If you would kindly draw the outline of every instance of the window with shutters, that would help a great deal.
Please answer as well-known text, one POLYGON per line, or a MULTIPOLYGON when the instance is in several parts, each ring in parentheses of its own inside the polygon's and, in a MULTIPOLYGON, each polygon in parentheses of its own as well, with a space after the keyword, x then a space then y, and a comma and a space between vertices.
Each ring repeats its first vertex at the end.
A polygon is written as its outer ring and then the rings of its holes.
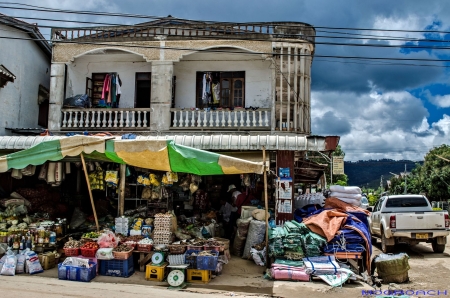
POLYGON ((196 107, 201 109, 209 107, 214 108, 226 108, 245 107, 245 72, 243 71, 228 72, 212 71, 201 71, 196 74, 197 87, 196 90, 196 107))

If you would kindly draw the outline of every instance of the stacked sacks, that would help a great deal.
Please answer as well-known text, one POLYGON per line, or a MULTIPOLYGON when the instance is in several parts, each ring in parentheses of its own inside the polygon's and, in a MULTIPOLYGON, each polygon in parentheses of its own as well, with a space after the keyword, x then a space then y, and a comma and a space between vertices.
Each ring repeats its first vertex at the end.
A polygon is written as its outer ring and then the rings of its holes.
POLYGON ((301 228, 300 224, 294 221, 287 221, 284 225, 284 232, 285 236, 283 240, 283 245, 285 249, 285 255, 290 257, 292 259, 299 259, 305 256, 302 247, 302 243, 301 238, 302 240, 301 228))
POLYGON ((349 229, 343 229, 338 232, 332 240, 325 246, 324 251, 325 253, 348 252, 361 252, 365 251, 365 241, 357 231, 349 229))
POLYGON ((275 257, 284 256, 285 252, 283 244, 283 240, 285 236, 284 228, 278 227, 274 228, 269 229, 268 233, 269 243, 269 256, 271 257, 275 257))
POLYGON ((362 193, 360 188, 355 186, 348 186, 332 185, 330 188, 331 192, 330 197, 335 197, 342 201, 355 206, 361 206, 362 193))

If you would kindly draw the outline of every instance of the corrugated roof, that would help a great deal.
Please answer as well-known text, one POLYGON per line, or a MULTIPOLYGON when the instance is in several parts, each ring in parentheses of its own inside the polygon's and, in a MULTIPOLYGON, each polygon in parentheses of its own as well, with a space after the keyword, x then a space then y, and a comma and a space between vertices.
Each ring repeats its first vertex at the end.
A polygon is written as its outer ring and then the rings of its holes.
MULTIPOLYGON (((172 140, 177 144, 205 150, 261 150, 264 145, 267 150, 313 151, 325 151, 334 150, 327 145, 327 137, 323 137, 317 136, 311 137, 292 135, 241 135, 219 134, 213 135, 176 135, 154 136, 137 136, 137 139, 158 140, 172 140)), ((2 136, 0 139, 0 150, 17 150, 26 149, 44 141, 66 138, 66 136, 2 136)), ((117 139, 122 138, 118 135, 117 139)))
POLYGON ((5 66, 0 64, 0 74, 2 74, 8 77, 12 78, 12 80, 16 79, 15 75, 8 70, 5 66))

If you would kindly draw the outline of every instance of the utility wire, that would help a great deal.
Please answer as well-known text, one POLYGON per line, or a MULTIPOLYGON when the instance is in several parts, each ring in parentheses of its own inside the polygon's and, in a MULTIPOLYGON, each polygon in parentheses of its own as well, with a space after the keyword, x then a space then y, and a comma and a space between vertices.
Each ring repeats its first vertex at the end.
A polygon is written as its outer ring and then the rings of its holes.
MULTIPOLYGON (((331 58, 342 59, 374 60, 383 61, 381 60, 396 61, 418 61, 441 62, 450 62, 450 59, 436 59, 414 58, 403 58, 381 57, 369 57, 355 56, 321 55, 313 54, 315 55, 305 54, 293 54, 273 52, 254 52, 238 51, 234 51, 215 49, 202 49, 194 48, 172 47, 164 47, 156 46, 140 45, 121 43, 120 44, 112 42, 91 42, 83 41, 65 40, 61 40, 56 43, 81 44, 86 44, 110 46, 114 46, 134 48, 146 48, 170 50, 190 51, 199 52, 233 53, 235 54, 254 55, 266 55, 281 56, 302 57, 300 56, 309 57, 331 58)), ((51 42, 52 40, 32 38, 8 37, 0 36, 0 39, 30 40, 35 41, 44 41, 51 42)))
MULTIPOLYGON (((440 46, 414 45, 393 45, 389 44, 357 43, 348 43, 326 42, 320 42, 316 41, 313 43, 317 45, 340 46, 347 46, 364 47, 387 48, 415 49, 420 49, 443 50, 449 50, 450 47, 440 46)), ((224 39, 228 40, 231 39, 240 40, 263 41, 267 41, 266 39, 250 38, 242 38, 237 35, 233 35, 233 37, 216 35, 207 35, 203 36, 198 34, 195 38, 200 39, 224 39)), ((293 40, 289 43, 296 44, 307 44, 312 42, 305 40, 293 40)), ((167 36, 163 33, 157 33, 152 35, 161 36, 167 36)), ((77 31, 77 28, 70 28, 72 29, 67 29, 67 31, 77 31)), ((164 27, 169 30, 174 29, 175 31, 175 27, 164 27)), ((53 28, 55 27, 49 26, 39 26, 45 28, 53 28)), ((30 24, 29 27, 35 28, 35 25, 30 24)), ((85 30, 84 28, 79 30, 85 30)), ((122 31, 126 31, 124 28, 122 31)), ((64 29, 60 31, 65 31, 64 29)))
MULTIPOLYGON (((151 19, 156 20, 167 19, 167 17, 156 16, 135 14, 106 12, 83 11, 55 9, 47 7, 37 6, 27 4, 11 2, 0 2, 0 4, 13 5, 18 5, 30 7, 31 8, 8 6, 0 5, 0 8, 19 10, 24 10, 63 13, 78 14, 97 15, 121 17, 138 18, 151 19)), ((341 27, 319 26, 315 26, 303 23, 317 29, 346 30, 347 31, 369 31, 392 32, 421 33, 431 33, 450 34, 450 31, 432 30, 420 30, 392 29, 370 28, 341 27)), ((204 23, 219 25, 245 25, 249 23, 231 22, 224 22, 200 20, 183 19, 173 18, 175 20, 204 23)), ((252 24, 264 26, 268 22, 252 22, 252 24)), ((295 25, 283 24, 283 27, 299 27, 295 25)))

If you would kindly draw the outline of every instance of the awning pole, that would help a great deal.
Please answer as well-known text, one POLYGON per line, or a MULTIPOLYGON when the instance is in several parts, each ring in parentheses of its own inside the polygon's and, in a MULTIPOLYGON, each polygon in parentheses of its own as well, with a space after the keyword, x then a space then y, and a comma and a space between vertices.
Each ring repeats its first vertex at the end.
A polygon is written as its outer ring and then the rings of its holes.
POLYGON ((80 154, 84 171, 88 189, 91 203, 95 220, 96 224, 97 232, 99 231, 99 227, 97 215, 95 206, 93 198, 88 175, 85 161, 83 153, 80 154))
POLYGON ((265 211, 265 215, 266 231, 265 235, 266 249, 266 267, 270 269, 269 260, 269 248, 268 235, 269 227, 268 223, 269 217, 268 200, 267 187, 267 178, 266 159, 266 155, 265 146, 262 147, 263 153, 263 167, 264 187, 264 191, 265 211))
POLYGON ((124 212, 125 196, 125 186, 126 168, 126 164, 120 164, 120 175, 119 194, 119 216, 123 216, 124 212))

